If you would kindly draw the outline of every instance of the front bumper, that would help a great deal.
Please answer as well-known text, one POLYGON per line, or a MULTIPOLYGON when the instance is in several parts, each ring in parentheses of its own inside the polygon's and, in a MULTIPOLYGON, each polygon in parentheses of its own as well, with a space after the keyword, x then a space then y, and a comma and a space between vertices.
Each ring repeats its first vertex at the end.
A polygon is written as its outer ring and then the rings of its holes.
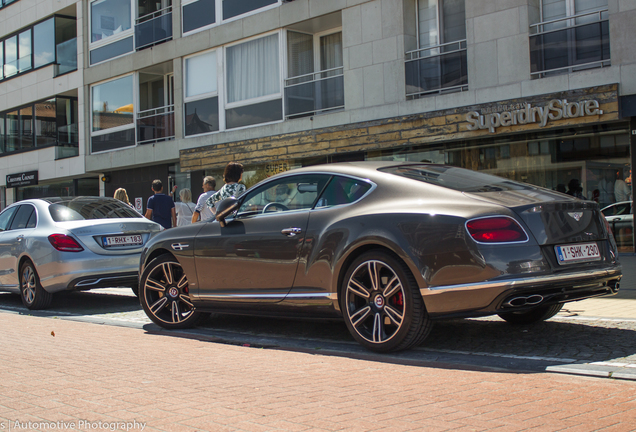
POLYGON ((488 282, 426 288, 420 290, 430 317, 436 318, 482 316, 508 312, 528 310, 534 307, 574 301, 597 296, 616 294, 622 274, 621 267, 616 268, 569 273, 500 280, 488 282), (527 303, 516 299, 531 298, 527 303))

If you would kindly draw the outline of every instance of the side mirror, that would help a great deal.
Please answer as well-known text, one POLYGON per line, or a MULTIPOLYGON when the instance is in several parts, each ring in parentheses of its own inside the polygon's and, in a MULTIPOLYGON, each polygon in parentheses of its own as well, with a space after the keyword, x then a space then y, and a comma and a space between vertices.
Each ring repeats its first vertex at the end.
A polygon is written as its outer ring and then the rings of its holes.
POLYGON ((225 227, 226 225, 225 219, 233 213, 239 209, 240 203, 237 199, 233 197, 229 197, 220 201, 216 204, 216 211, 215 218, 219 223, 221 227, 225 227))

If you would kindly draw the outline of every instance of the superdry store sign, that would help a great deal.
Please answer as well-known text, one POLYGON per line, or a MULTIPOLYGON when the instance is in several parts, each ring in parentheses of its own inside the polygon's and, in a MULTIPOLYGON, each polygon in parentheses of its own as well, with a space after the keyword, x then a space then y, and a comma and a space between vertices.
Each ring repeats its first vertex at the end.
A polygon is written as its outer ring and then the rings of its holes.
POLYGON ((38 171, 30 171, 32 172, 27 172, 15 174, 10 174, 6 176, 6 184, 7 188, 22 186, 37 185, 38 183, 38 171))
POLYGON ((569 102, 565 99, 561 100, 557 99, 553 99, 544 106, 533 106, 529 103, 519 103, 505 106, 505 110, 499 112, 485 113, 481 114, 476 111, 470 112, 466 115, 466 119, 469 123, 468 130, 488 129, 491 133, 495 133, 497 128, 516 125, 522 125, 536 123, 541 127, 545 127, 549 121, 554 121, 571 118, 572 119, 587 116, 598 116, 604 114, 597 100, 585 100, 577 102, 569 102))

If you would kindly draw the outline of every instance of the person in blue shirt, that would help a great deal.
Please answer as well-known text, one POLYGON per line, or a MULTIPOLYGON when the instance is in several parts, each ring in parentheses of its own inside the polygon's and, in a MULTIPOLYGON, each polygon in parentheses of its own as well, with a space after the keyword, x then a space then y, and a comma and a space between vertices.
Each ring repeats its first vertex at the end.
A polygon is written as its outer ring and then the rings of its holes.
POLYGON ((161 180, 153 180, 152 187, 154 195, 149 198, 147 204, 147 209, 145 215, 146 218, 158 223, 166 229, 176 226, 176 214, 174 201, 171 197, 163 193, 163 186, 161 180))

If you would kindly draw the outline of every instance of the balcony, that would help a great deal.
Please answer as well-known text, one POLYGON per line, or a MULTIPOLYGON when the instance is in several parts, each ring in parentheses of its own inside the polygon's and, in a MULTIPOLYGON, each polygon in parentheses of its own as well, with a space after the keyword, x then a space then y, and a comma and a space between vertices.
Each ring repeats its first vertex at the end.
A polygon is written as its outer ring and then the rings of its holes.
POLYGON ((535 24, 530 27, 530 44, 531 74, 533 78, 538 78, 553 74, 566 73, 592 68, 610 66, 609 23, 607 9, 594 12, 575 15, 565 18, 548 21, 535 24))
POLYGON ((137 114, 137 144, 147 144, 172 139, 175 137, 174 105, 167 106, 141 111, 137 114))
POLYGON ((77 70, 77 38, 74 38, 56 45, 56 54, 57 62, 55 65, 55 77, 72 71, 77 70))
POLYGON ((452 42, 407 52, 405 64, 406 82, 406 98, 414 98, 430 94, 437 94, 468 90, 467 67, 466 40, 452 42))
POLYGON ((152 46, 172 39, 172 6, 169 6, 138 18, 135 25, 135 49, 138 50, 152 46))
POLYGON ((328 111, 344 108, 344 67, 340 67, 289 78, 285 80, 285 94, 286 118, 292 118, 313 115, 328 111))

